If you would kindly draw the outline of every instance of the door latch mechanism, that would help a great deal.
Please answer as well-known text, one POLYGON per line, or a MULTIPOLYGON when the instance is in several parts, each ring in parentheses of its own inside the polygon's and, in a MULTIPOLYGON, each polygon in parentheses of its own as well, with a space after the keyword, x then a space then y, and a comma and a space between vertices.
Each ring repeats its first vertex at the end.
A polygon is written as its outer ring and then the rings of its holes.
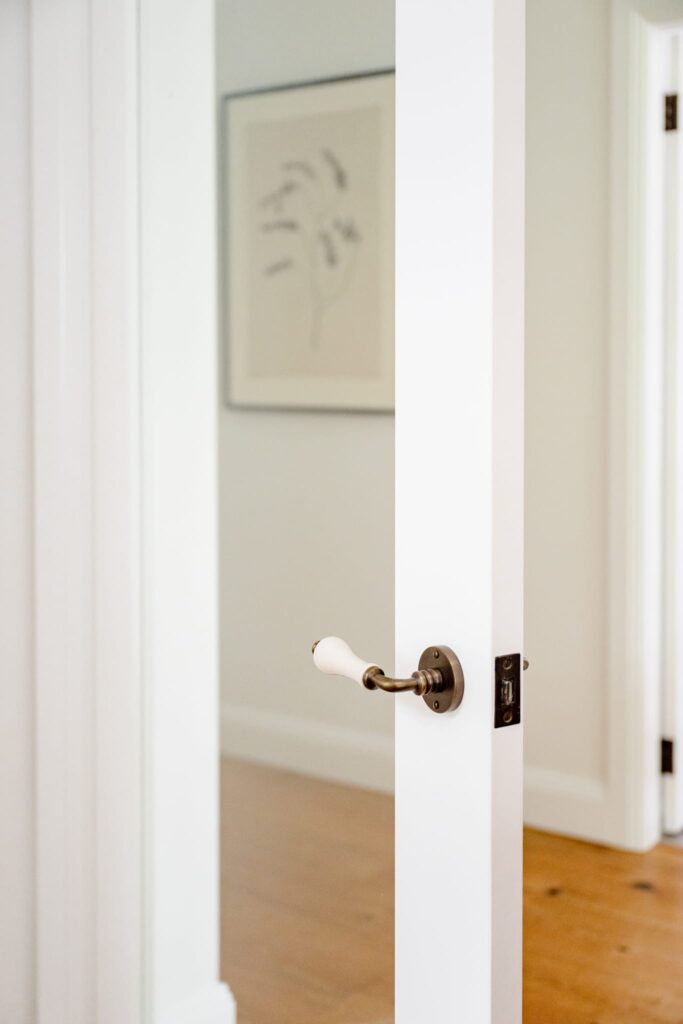
MULTIPOLYGON (((499 656, 495 660, 495 728, 501 728, 521 723, 521 658, 519 654, 499 656)), ((524 666, 525 670, 529 663, 525 662, 524 666)))
POLYGON ((337 637, 327 637, 313 644, 313 656, 316 667, 324 673, 347 677, 369 690, 379 689, 391 693, 411 692, 422 697, 429 708, 439 714, 455 710, 462 701, 464 693, 464 675, 458 658, 450 648, 442 645, 429 647, 422 652, 417 669, 409 679, 395 679, 385 675, 382 669, 374 663, 365 662, 352 651, 346 642, 337 637))

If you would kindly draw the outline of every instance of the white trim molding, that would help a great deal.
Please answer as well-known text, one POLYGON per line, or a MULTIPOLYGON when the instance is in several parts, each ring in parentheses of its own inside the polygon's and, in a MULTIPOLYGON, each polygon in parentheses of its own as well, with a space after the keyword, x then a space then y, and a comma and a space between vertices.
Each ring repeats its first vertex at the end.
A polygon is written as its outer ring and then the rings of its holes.
POLYGON ((163 1013, 160 1019, 160 1024, 236 1024, 236 1007, 234 998, 225 984, 217 983, 191 997, 169 1011, 163 1013))
MULTIPOLYGON (((90 4, 85 0, 33 4, 30 29, 32 197, 34 514, 35 590, 35 699, 37 1019, 57 1024, 84 1024, 97 1019, 99 973, 96 950, 98 874, 96 750, 97 653, 95 647, 96 558, 93 383, 96 345, 93 336, 93 142, 91 134, 90 4)), ((140 1008, 139 966, 135 975, 126 975, 115 1006, 121 1020, 140 1008)), ((139 964, 139 923, 129 916, 131 893, 127 885, 121 891, 121 920, 131 927, 129 945, 139 964)), ((133 850, 140 833, 138 819, 129 838, 133 850)))
POLYGON ((605 785, 588 778, 533 766, 525 767, 524 778, 524 819, 527 826, 541 830, 555 832, 591 841, 607 841, 605 830, 605 811, 609 795, 605 785))
POLYGON ((212 0, 187 4, 179 0, 36 0, 30 20, 34 494, 36 875, 37 1024, 230 1024, 235 1018, 232 996, 218 980, 218 779, 217 550, 215 210, 214 37, 212 0))
MULTIPOLYGON (((681 356, 683 340, 683 322, 680 297, 683 291, 683 202, 681 185, 683 181, 683 159, 681 149, 681 131, 666 132, 663 176, 665 181, 663 206, 665 265, 664 270, 665 396, 664 439, 665 445, 664 474, 665 514, 664 563, 664 631, 662 736, 673 744, 673 771, 662 776, 662 824, 665 835, 677 835, 683 831, 683 777, 680 761, 675 752, 683 749, 683 517, 683 360, 681 356)), ((683 16, 668 33, 662 33, 660 90, 668 94, 680 94, 683 83, 683 16)))
POLYGON ((630 849, 645 850, 660 839, 660 738, 662 606, 662 452, 661 421, 662 355, 661 300, 657 280, 662 256, 657 208, 662 198, 657 167, 662 152, 661 108, 651 82, 658 25, 671 19, 673 5, 666 0, 612 0, 612 83, 610 295, 610 349, 608 539, 608 634, 607 741, 605 777, 606 797, 601 831, 593 838, 630 849))
POLYGON ((140 258, 141 262, 142 524, 145 839, 144 843, 145 957, 145 1007, 148 1020, 163 1020, 166 1013, 214 985, 218 975, 219 874, 218 869, 218 625, 217 368, 214 12, 212 0, 140 0, 140 258))

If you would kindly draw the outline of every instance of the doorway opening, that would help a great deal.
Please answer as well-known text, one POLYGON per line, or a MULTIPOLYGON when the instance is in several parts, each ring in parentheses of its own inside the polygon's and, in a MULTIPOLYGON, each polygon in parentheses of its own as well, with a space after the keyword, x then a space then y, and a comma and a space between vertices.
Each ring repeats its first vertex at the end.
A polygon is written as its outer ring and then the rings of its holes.
MULTIPOLYGON (((343 177, 348 168, 319 141, 300 155, 302 102, 312 120, 331 116, 326 93, 342 81, 376 81, 393 67, 393 1, 375 5, 372 19, 339 12, 336 0, 259 4, 222 0, 217 7, 217 39, 223 316, 220 424, 221 531, 222 970, 237 998, 243 1024, 389 1024, 393 1019, 393 706, 390 698, 317 675, 310 660, 310 643, 336 631, 367 657, 391 667, 394 647, 393 420, 390 411, 348 397, 312 407, 306 396, 312 372, 321 375, 321 322, 335 337, 334 317, 352 318, 352 289, 358 265, 343 249, 344 234, 367 238, 358 213, 331 207, 320 176, 343 177), (306 223, 314 203, 321 266, 308 254, 304 277, 288 292, 306 223), (250 227, 257 231, 258 281, 238 254, 250 227), (256 221, 234 209, 254 181, 256 221), (252 344, 266 322, 278 338, 277 348, 252 344), (302 346, 284 358, 285 335, 299 331, 302 346)), ((660 81, 649 62, 647 111, 636 136, 650 147, 632 158, 630 5, 614 18, 610 3, 529 0, 527 39, 527 233, 526 652, 532 665, 526 677, 525 1024, 577 1023, 607 1015, 660 1024, 652 1002, 683 1013, 683 989, 670 969, 662 982, 662 965, 683 956, 683 931, 675 924, 683 899, 683 852, 653 843, 666 831, 680 831, 675 777, 660 780, 659 735, 683 738, 675 679, 677 660, 676 482, 680 476, 676 374, 678 267, 665 226, 678 216, 676 136, 663 137, 662 100, 678 83, 660 81), (646 272, 634 277, 624 233, 632 169, 645 163, 647 218, 636 229, 646 272), (622 699, 643 663, 646 650, 654 682, 644 704, 650 734, 636 738, 622 699), (639 777, 645 811, 629 806, 621 765, 626 762, 639 777), (638 665, 620 660, 626 624, 643 639, 638 665), (656 348, 642 352, 634 321, 645 323, 656 348), (635 614, 622 597, 636 578, 642 594, 635 614), (639 497, 634 504, 630 460, 635 443, 639 497), (635 309, 631 283, 645 279, 643 302, 635 309), (627 544, 643 523, 644 548, 627 544), (672 317, 662 328, 662 296, 672 317), (569 954, 560 934, 576 937, 569 954), (634 441, 631 422, 647 427, 634 441)), ((643 28, 637 53, 680 52, 677 37, 643 28)), ((374 127, 355 119, 351 146, 372 145, 374 127)))

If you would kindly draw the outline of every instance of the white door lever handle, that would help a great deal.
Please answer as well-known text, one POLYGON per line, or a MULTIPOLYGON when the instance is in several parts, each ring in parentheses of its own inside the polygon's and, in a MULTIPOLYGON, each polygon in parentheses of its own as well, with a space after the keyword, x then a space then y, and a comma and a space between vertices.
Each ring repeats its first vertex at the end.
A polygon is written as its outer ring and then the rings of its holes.
POLYGON ((339 637, 329 636, 313 645, 313 658, 315 666, 322 672, 327 674, 343 676, 363 685, 364 676, 369 669, 379 667, 374 663, 364 661, 354 653, 346 642, 339 637))
POLYGON ((316 667, 322 672, 346 677, 371 690, 378 689, 393 693, 411 692, 423 697, 428 706, 437 713, 455 710, 462 701, 464 693, 464 678, 461 665, 455 653, 448 647, 442 645, 427 648, 420 657, 418 668, 409 679, 395 679, 387 676, 376 663, 365 661, 356 655, 345 641, 337 637, 329 636, 313 644, 313 657, 316 667))

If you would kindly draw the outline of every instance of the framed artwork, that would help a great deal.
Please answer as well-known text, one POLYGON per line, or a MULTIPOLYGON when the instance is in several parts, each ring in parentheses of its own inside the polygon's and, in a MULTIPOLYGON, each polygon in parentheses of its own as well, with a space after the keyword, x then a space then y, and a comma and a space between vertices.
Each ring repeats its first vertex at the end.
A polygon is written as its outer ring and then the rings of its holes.
POLYGON ((382 73, 223 97, 223 313, 227 402, 237 406, 386 410, 393 409, 394 373, 394 74, 382 73))

